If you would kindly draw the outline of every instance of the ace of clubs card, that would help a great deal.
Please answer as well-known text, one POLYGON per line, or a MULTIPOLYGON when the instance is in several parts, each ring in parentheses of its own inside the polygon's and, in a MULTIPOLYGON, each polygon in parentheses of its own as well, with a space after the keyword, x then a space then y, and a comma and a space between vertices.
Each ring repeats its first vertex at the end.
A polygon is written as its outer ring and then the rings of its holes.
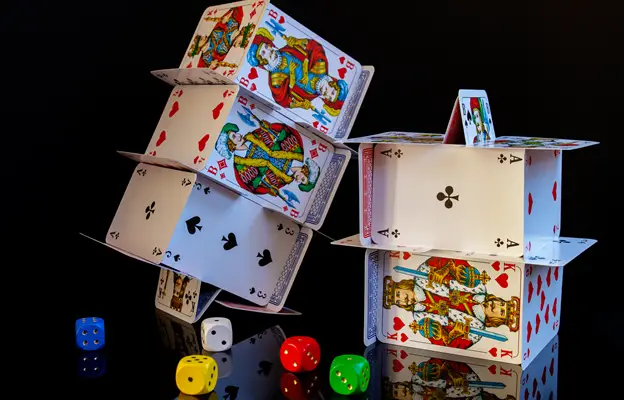
POLYGON ((466 356, 494 359, 503 358, 509 362, 522 356, 519 330, 521 307, 520 299, 523 277, 522 270, 515 264, 499 262, 478 262, 385 251, 380 254, 379 290, 381 317, 377 324, 377 337, 386 343, 408 346, 414 346, 417 342, 419 347, 435 351, 438 346, 464 350, 466 356))
POLYGON ((264 12, 268 1, 248 0, 214 6, 206 9, 198 25, 188 49, 181 63, 179 68, 207 68, 227 78, 233 78, 237 73, 240 67, 245 61, 245 55, 253 37, 257 25, 264 12))
POLYGON ((429 352, 400 346, 385 344, 380 344, 382 361, 381 366, 382 381, 389 381, 383 389, 392 391, 394 399, 414 399, 417 394, 425 398, 480 398, 485 393, 493 394, 503 400, 507 395, 516 396, 516 389, 520 383, 520 378, 515 370, 502 364, 493 364, 483 365, 477 361, 469 363, 445 359, 442 355, 436 357, 429 352), (442 373, 432 375, 427 371, 441 371, 442 373))
POLYGON ((352 87, 362 68, 359 63, 269 3, 266 13, 248 50, 247 62, 237 77, 241 85, 270 102, 276 103, 295 114, 297 122, 304 122, 323 133, 331 132, 339 117, 352 87))
POLYGON ((522 256, 524 228, 522 212, 524 193, 524 151, 520 149, 511 150, 503 155, 495 149, 481 149, 458 146, 430 146, 391 144, 376 144, 374 148, 373 166, 372 239, 375 243, 417 247, 423 246, 436 249, 516 256, 522 256))
POLYGON ((215 148, 208 161, 204 172, 220 180, 223 184, 263 205, 269 204, 269 208, 278 210, 301 223, 305 221, 317 185, 324 177, 334 151, 333 145, 302 130, 295 129, 292 121, 274 111, 271 111, 253 98, 239 95, 215 143, 215 148))
POLYGON ((466 145, 470 146, 479 143, 495 140, 496 136, 487 93, 483 90, 460 90, 458 99, 461 109, 461 116, 466 145))
POLYGON ((177 317, 186 322, 192 323, 195 322, 195 317, 197 310, 197 305, 201 282, 199 280, 165 268, 161 268, 156 296, 157 304, 162 308, 167 308, 169 313, 177 317))

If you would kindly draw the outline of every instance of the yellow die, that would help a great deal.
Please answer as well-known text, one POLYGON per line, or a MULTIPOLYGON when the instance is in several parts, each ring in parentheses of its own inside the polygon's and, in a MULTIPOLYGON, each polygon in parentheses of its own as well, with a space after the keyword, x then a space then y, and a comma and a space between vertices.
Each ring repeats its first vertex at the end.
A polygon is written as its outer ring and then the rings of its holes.
POLYGON ((182 358, 179 363, 176 370, 176 384, 179 390, 183 393, 191 395, 199 395, 211 392, 216 387, 218 376, 218 368, 214 359, 210 357, 202 355, 193 355, 182 358))

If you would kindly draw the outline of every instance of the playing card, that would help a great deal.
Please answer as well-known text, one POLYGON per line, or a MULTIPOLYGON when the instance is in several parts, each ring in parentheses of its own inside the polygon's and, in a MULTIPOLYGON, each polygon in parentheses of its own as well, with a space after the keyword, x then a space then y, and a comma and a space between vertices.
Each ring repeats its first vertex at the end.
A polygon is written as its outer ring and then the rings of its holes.
POLYGON ((274 326, 233 345, 230 351, 232 362, 235 367, 232 374, 224 378, 220 378, 214 391, 222 399, 265 399, 270 391, 279 386, 279 379, 283 369, 279 358, 281 345, 286 338, 280 326, 274 326))
POLYGON ((173 351, 180 357, 196 354, 200 354, 200 348, 198 338, 194 328, 190 323, 184 322, 174 317, 161 309, 156 309, 156 317, 162 344, 167 348, 173 351))
POLYGON ((291 119, 314 127, 323 133, 331 132, 340 119, 344 105, 350 101, 350 92, 360 74, 362 69, 359 63, 318 36, 269 3, 266 10, 266 15, 260 23, 248 51, 246 64, 240 71, 236 78, 241 85, 270 102, 276 103, 295 116, 291 119))
POLYGON ((438 346, 444 346, 449 353, 468 355, 472 353, 492 359, 503 359, 507 362, 521 362, 521 340, 519 336, 521 308, 520 298, 524 274, 518 265, 499 262, 479 262, 386 251, 379 253, 378 300, 381 304, 377 325, 377 338, 383 342, 433 350, 438 346))
POLYGON ((167 103, 145 153, 147 155, 177 161, 201 171, 214 146, 219 131, 225 122, 226 118, 239 89, 238 85, 222 85, 218 86, 204 85, 178 85, 173 88, 167 103))
POLYGON ((538 249, 550 243, 559 236, 561 228, 561 199, 562 155, 561 151, 547 151, 527 150, 525 156, 524 219, 524 235, 525 257, 529 257, 538 249))
POLYGON ((238 192, 243 191, 253 195, 260 204, 270 203, 272 209, 276 209, 302 223, 305 221, 312 204, 316 189, 323 180, 332 160, 335 148, 330 143, 296 127, 294 122, 264 105, 256 99, 246 94, 240 94, 236 99, 233 108, 214 143, 214 149, 203 172, 211 176, 238 192))
POLYGON ((484 90, 460 90, 458 99, 461 109, 461 115, 464 131, 465 142, 468 146, 492 140, 496 138, 488 97, 484 90))
POLYGON ((561 309, 561 298, 562 290, 563 268, 558 267, 526 265, 525 270, 523 323, 524 333, 522 338, 523 356, 523 365, 531 363, 546 344, 558 333, 561 309))
POLYGON ((449 250, 472 251, 479 253, 519 256, 523 255, 523 222, 524 150, 508 150, 503 153, 495 149, 478 149, 459 146, 414 146, 398 144, 378 144, 374 146, 372 189, 372 242, 383 245, 388 244, 449 250))
POLYGON ((380 343, 376 349, 380 360, 379 371, 383 393, 378 398, 412 399, 416 398, 421 399, 433 398, 448 399, 458 398, 465 399, 499 399, 516 398, 521 378, 517 368, 498 363, 486 363, 482 360, 478 360, 464 357, 450 357, 445 354, 400 346, 380 343))
POLYGON ((342 143, 405 143, 409 144, 414 143, 424 145, 434 145, 443 144, 444 134, 432 133, 399 132, 398 132, 393 131, 367 136, 344 140, 342 143))
POLYGON ((142 163, 136 167, 106 236, 106 243, 158 264, 162 259, 170 238, 170 231, 168 227, 175 226, 183 209, 196 179, 196 174, 164 168, 142 163), (176 181, 189 183, 173 186, 163 185, 159 183, 168 181, 176 181))
POLYGON ((520 148, 542 150, 573 150, 598 144, 598 142, 581 140, 562 139, 531 137, 510 136, 498 137, 494 142, 474 144, 478 147, 516 148, 520 148))
POLYGON ((218 303, 226 307, 236 309, 265 313, 277 313, 283 315, 300 315, 299 312, 283 307, 288 295, 313 235, 309 228, 301 228, 297 236, 296 242, 291 251, 270 298, 269 303, 263 307, 252 304, 246 304, 223 300, 217 300, 218 303))
POLYGON ((534 359, 522 373, 522 378, 521 385, 518 392, 518 399, 557 399, 559 340, 558 336, 555 336, 534 359))
POLYGON ((285 216, 266 209, 213 182, 209 181, 207 177, 199 176, 172 236, 168 250, 178 256, 178 261, 164 258, 163 263, 184 271, 204 281, 259 305, 264 305, 268 303, 289 255, 295 243, 300 227, 285 216))
POLYGON ((236 75, 240 66, 245 61, 244 57, 252 39, 260 18, 262 17, 268 1, 248 0, 208 7, 204 12, 202 20, 198 25, 179 68, 205 68, 219 75, 231 77, 236 75))
POLYGON ((159 308, 167 308, 170 313, 183 320, 192 323, 195 321, 196 307, 201 282, 196 279, 168 269, 161 269, 156 297, 156 303, 159 308))

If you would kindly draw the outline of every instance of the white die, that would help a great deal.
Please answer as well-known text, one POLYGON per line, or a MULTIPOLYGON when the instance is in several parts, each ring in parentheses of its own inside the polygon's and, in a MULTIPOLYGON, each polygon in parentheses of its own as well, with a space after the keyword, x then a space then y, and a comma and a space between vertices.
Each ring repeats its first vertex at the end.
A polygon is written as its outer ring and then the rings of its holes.
POLYGON ((227 350, 231 348, 233 337, 231 321, 229 319, 221 317, 217 317, 215 318, 208 318, 202 321, 201 328, 201 336, 202 346, 204 350, 212 352, 218 352, 227 350))
POLYGON ((219 375, 219 379, 228 377, 232 373, 233 369, 233 362, 232 357, 230 351, 224 352, 210 352, 205 350, 201 353, 208 356, 214 359, 217 364, 219 375))

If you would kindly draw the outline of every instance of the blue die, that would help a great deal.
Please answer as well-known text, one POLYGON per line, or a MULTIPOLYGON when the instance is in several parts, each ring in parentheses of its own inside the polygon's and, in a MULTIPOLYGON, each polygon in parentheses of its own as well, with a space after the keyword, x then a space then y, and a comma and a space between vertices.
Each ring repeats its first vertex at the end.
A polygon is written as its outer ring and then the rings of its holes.
POLYGON ((104 355, 97 352, 91 352, 87 353, 85 352, 80 354, 79 353, 77 372, 80 377, 85 378, 97 378, 103 375, 106 371, 106 359, 104 355))
POLYGON ((75 326, 76 334, 76 345, 83 350, 97 350, 103 347, 105 343, 105 335, 104 320, 96 317, 89 317, 87 318, 83 318, 76 320, 75 326))

